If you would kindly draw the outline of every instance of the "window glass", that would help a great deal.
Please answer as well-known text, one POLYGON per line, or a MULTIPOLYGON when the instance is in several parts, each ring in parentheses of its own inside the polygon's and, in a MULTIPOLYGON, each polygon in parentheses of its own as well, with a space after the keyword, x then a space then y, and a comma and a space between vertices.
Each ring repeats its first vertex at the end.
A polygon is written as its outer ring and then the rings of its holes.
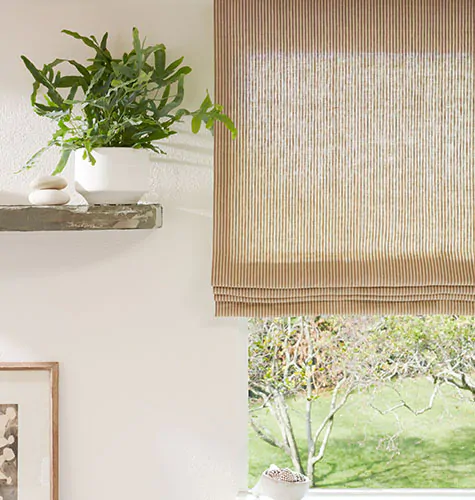
POLYGON ((379 316, 363 317, 317 316, 249 320, 249 486, 253 487, 264 470, 273 464, 300 472, 310 477, 314 488, 475 488, 475 318, 452 316, 379 316))

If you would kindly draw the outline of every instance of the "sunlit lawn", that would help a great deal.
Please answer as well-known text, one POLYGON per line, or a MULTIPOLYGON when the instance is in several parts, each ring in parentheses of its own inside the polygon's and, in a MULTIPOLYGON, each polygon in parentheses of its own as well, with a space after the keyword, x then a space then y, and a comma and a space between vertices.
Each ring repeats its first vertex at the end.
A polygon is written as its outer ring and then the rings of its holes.
MULTIPOLYGON (((398 439, 398 449, 396 453, 388 451, 384 445, 378 446, 381 439, 398 431, 396 416, 390 414, 382 416, 368 405, 369 395, 355 395, 336 417, 334 427, 324 460, 317 465, 315 471, 315 486, 323 488, 475 488, 475 402, 461 401, 453 388, 445 385, 432 410, 417 417, 404 408, 398 409, 396 414, 404 428, 398 439)), ((291 467, 291 463, 284 453, 262 441, 249 428, 249 483, 252 487, 260 475, 271 463, 291 467)), ((428 380, 410 380, 403 383, 402 393, 407 401, 416 408, 422 408, 428 403, 433 387, 428 380)), ((303 411, 305 406, 304 398, 290 402, 297 440, 301 443, 302 450, 306 450, 304 419, 303 411)), ((393 406, 398 400, 395 392, 389 389, 377 394, 375 405, 382 409, 393 406)), ((329 408, 329 395, 325 395, 316 402, 313 416, 314 426, 318 426, 329 408)), ((272 417, 263 409, 258 415, 269 429, 277 430, 272 417)))

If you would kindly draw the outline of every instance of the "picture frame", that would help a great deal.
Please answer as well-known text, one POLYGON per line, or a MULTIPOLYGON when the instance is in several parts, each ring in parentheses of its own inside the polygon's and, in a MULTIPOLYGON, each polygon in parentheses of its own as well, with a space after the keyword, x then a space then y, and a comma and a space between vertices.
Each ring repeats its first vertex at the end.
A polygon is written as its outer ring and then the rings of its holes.
POLYGON ((39 500, 59 500, 59 362, 34 362, 28 363, 0 362, 0 500, 28 500, 32 498, 39 500))

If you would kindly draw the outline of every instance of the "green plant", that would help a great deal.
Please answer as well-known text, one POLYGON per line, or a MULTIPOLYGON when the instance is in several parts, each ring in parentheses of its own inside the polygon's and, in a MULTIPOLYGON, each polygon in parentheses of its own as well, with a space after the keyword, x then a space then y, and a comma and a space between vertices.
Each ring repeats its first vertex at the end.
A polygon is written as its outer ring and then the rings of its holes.
POLYGON ((48 118, 57 124, 57 128, 49 142, 29 159, 24 168, 29 169, 33 167, 44 152, 53 147, 61 148, 61 156, 53 174, 60 173, 66 165, 72 151, 84 148, 86 157, 94 164, 93 149, 101 147, 120 147, 149 149, 158 153, 164 153, 155 143, 176 133, 173 126, 185 116, 190 116, 192 131, 198 133, 203 123, 212 132, 216 121, 220 121, 229 129, 234 139, 237 133, 233 122, 223 111, 222 106, 213 103, 208 93, 197 111, 191 111, 180 107, 183 101, 185 76, 191 72, 191 67, 183 65, 183 57, 167 64, 166 59, 166 48, 163 44, 148 46, 140 39, 138 29, 133 28, 133 48, 119 59, 113 57, 107 47, 108 33, 103 36, 100 42, 93 36, 87 37, 68 30, 62 30, 65 34, 81 41, 94 51, 94 57, 85 65, 70 59, 57 59, 39 69, 26 57, 22 55, 22 60, 34 79, 31 103, 37 114, 48 118), (63 75, 59 68, 66 64, 73 68, 76 74, 63 75))

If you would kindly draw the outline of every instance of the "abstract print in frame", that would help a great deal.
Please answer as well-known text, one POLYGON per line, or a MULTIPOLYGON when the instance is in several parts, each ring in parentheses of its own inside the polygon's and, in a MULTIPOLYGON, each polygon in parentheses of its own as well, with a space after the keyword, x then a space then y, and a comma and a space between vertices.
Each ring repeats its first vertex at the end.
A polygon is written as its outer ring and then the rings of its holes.
POLYGON ((59 500, 59 467, 58 450, 59 444, 58 421, 59 412, 58 408, 59 366, 57 362, 15 363, 0 363, 0 500, 59 500))
POLYGON ((18 437, 19 433, 18 424, 18 404, 0 404, 0 500, 18 500, 18 437))

